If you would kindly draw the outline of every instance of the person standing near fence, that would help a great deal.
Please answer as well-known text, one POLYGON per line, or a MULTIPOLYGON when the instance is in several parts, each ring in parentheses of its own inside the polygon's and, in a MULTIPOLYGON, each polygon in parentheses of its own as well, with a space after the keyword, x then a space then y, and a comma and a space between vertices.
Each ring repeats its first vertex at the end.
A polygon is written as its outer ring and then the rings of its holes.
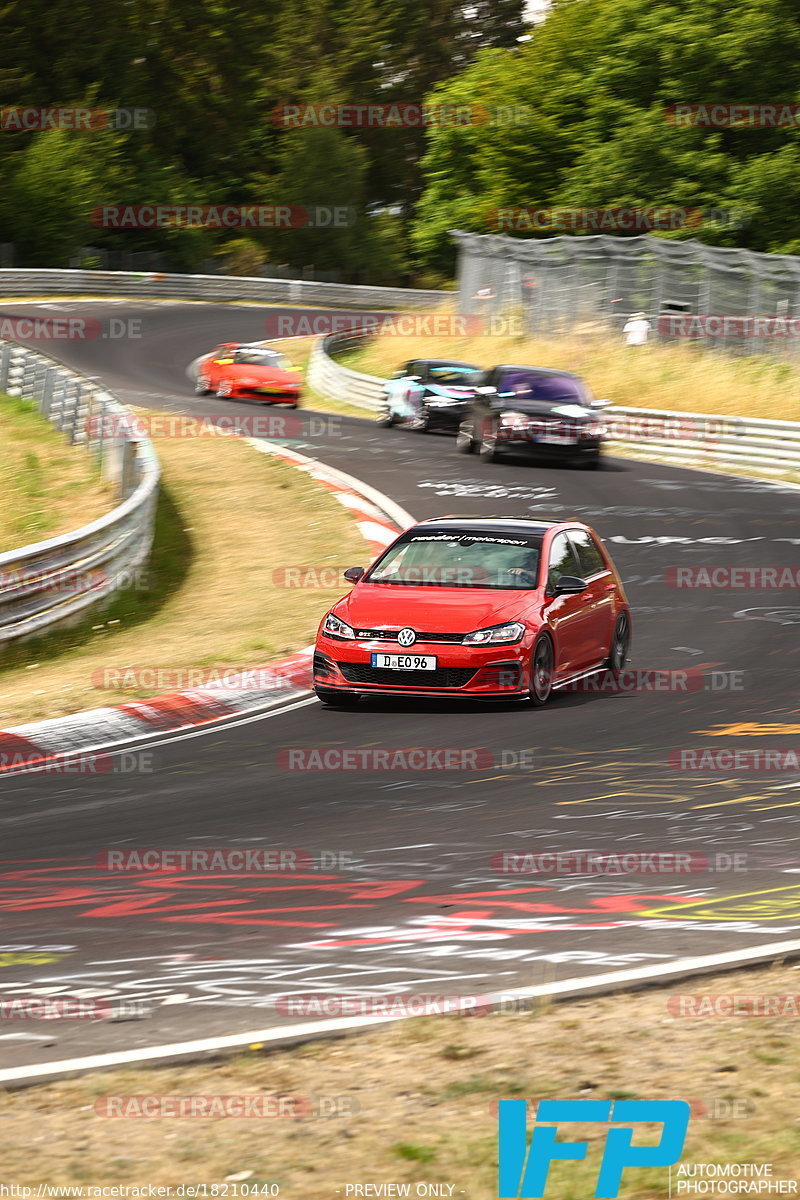
POLYGON ((640 346, 646 344, 652 327, 646 317, 644 311, 631 314, 622 330, 626 338, 626 344, 629 346, 640 346))

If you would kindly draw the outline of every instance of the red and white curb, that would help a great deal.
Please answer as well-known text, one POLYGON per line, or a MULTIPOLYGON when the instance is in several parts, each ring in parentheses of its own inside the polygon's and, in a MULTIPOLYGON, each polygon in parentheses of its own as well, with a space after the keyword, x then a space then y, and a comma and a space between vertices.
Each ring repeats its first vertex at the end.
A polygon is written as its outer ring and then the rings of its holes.
MULTIPOLYGON (((310 691, 313 646, 260 669, 225 676, 225 682, 49 719, 0 730, 0 773, 35 768, 87 752, 107 749, 150 735, 171 733, 228 719, 299 698, 310 691)), ((374 559, 395 539, 399 532, 414 523, 413 517, 387 497, 357 479, 281 445, 257 439, 247 439, 259 451, 282 459, 310 476, 332 494, 351 514, 374 559)))

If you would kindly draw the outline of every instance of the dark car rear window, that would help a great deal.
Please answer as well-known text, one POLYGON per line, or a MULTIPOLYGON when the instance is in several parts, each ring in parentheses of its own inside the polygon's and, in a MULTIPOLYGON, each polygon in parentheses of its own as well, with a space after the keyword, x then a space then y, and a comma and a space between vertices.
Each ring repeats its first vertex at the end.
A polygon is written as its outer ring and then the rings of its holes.
POLYGON ((532 371, 518 370, 512 368, 499 374, 496 385, 499 393, 515 395, 521 399, 554 403, 589 404, 588 391, 580 380, 567 376, 538 374, 532 371))
POLYGON ((482 369, 477 367, 472 368, 460 366, 442 365, 434 365, 429 367, 427 377, 429 381, 437 384, 455 386, 476 386, 484 373, 482 369))

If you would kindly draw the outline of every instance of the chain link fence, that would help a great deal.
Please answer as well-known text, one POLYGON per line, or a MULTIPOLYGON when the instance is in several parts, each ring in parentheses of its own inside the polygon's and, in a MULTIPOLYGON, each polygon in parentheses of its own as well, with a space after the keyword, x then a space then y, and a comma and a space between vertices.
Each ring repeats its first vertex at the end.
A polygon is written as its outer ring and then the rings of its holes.
POLYGON ((607 327, 617 334, 632 313, 643 312, 652 326, 652 335, 664 340, 692 340, 737 353, 796 352, 800 344, 800 257, 718 248, 694 240, 678 242, 649 235, 628 238, 603 235, 523 239, 451 231, 459 246, 459 287, 461 312, 496 318, 512 310, 521 311, 526 328, 534 335, 607 327))

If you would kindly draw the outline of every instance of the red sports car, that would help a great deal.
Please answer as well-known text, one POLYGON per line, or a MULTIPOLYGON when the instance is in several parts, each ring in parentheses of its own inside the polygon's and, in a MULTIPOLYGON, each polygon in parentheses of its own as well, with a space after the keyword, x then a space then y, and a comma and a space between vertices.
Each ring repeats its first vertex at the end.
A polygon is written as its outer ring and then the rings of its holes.
POLYGON ((543 706, 552 690, 599 670, 622 671, 631 639, 631 611, 618 574, 601 539, 585 524, 504 518, 448 517, 424 521, 403 533, 368 569, 350 568, 344 576, 356 586, 324 616, 318 632, 313 663, 314 688, 318 697, 330 705, 348 705, 370 694, 462 697, 483 700, 527 700, 543 706))
POLYGON ((267 345, 253 344, 225 343, 198 361, 195 390, 199 396, 214 391, 218 397, 226 399, 252 399, 272 403, 281 403, 291 408, 298 406, 302 388, 302 376, 293 369, 288 358, 280 351, 267 345))

